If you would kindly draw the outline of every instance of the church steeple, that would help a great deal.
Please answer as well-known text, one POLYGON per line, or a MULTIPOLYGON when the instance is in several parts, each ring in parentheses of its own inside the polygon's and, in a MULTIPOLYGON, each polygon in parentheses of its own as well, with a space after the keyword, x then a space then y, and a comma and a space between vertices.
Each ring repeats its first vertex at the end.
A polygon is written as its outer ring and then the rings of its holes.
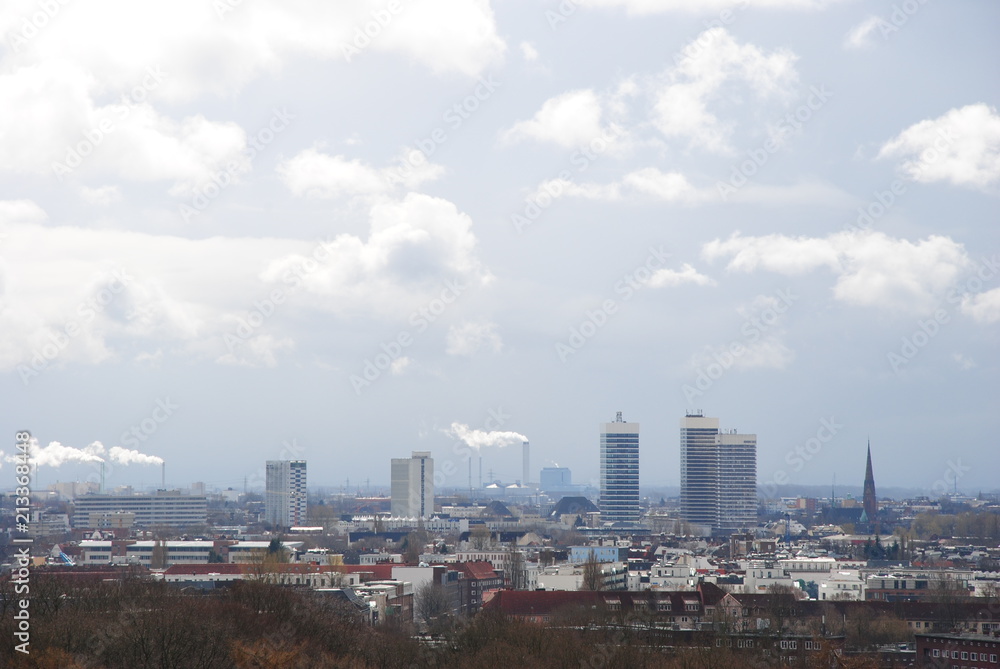
POLYGON ((863 505, 865 514, 869 522, 874 525, 877 524, 877 512, 878 510, 871 455, 870 440, 868 441, 866 470, 863 493, 863 505))

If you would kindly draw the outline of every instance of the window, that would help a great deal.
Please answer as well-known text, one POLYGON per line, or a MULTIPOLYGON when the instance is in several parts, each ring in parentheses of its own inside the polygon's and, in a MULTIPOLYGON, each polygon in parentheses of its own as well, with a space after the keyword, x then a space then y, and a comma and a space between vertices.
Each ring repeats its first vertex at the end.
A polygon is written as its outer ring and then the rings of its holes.
POLYGON ((933 649, 933 657, 938 657, 940 656, 940 652, 939 649, 933 649))
POLYGON ((657 607, 657 611, 664 611, 668 612, 671 611, 671 604, 668 600, 667 602, 658 602, 657 607))
POLYGON ((994 663, 998 661, 998 657, 997 654, 990 654, 990 662, 994 662, 994 663))
POLYGON ((970 652, 970 660, 975 661, 979 658, 977 658, 977 654, 976 652, 972 652, 971 654, 970 652))
POLYGON ((961 659, 963 660, 967 660, 968 658, 968 654, 966 651, 962 651, 961 654, 961 659))

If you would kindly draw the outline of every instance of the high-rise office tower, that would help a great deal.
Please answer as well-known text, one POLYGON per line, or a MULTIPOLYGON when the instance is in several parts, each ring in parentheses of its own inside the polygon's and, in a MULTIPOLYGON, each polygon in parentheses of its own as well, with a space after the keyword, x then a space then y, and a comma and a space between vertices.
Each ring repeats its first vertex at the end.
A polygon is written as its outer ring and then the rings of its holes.
POLYGON ((615 422, 600 424, 600 508, 602 521, 609 522, 637 523, 640 515, 639 488, 639 424, 623 422, 622 413, 618 412, 615 422))
POLYGON ((718 418, 705 417, 699 413, 690 413, 680 420, 681 516, 688 523, 708 529, 712 534, 727 534, 755 525, 757 512, 756 469, 756 435, 731 432, 720 432, 718 418))
POLYGON ((433 460, 429 451, 414 451, 411 458, 394 458, 391 462, 391 516, 396 517, 419 518, 428 518, 434 513, 434 483, 433 460))
POLYGON ((302 460, 266 461, 265 519, 268 523, 286 528, 305 525, 307 520, 307 490, 306 461, 302 460))

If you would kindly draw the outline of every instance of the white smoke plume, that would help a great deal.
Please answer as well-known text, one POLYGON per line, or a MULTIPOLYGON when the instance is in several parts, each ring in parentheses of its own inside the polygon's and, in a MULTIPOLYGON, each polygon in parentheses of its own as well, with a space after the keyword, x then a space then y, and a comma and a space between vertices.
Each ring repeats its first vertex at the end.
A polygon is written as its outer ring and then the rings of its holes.
MULTIPOLYGON (((163 465, 164 460, 157 456, 143 454, 138 451, 115 446, 107 450, 101 442, 96 441, 81 449, 68 446, 56 441, 52 441, 45 447, 40 446, 37 439, 33 437, 29 443, 28 450, 31 464, 36 466, 57 467, 67 463, 99 463, 109 461, 120 465, 139 464, 163 465)), ((6 456, 0 450, 0 461, 15 463, 17 459, 13 456, 6 456)))
POLYGON ((108 454, 110 460, 115 463, 123 465, 136 464, 141 464, 162 465, 165 461, 157 456, 147 455, 135 450, 126 449, 118 446, 114 446, 109 449, 108 454))
POLYGON ((485 447, 494 447, 501 448, 515 444, 520 444, 529 440, 526 436, 512 431, 492 431, 488 432, 477 429, 472 429, 466 424, 454 422, 449 429, 441 431, 463 442, 470 447, 479 450, 485 447))
MULTIPOLYGON (((36 438, 32 438, 27 450, 32 464, 38 466, 57 467, 70 462, 80 463, 93 462, 103 462, 104 446, 99 442, 95 442, 82 449, 66 446, 54 440, 44 447, 40 446, 36 438)), ((14 461, 12 457, 7 457, 8 462, 14 461)))

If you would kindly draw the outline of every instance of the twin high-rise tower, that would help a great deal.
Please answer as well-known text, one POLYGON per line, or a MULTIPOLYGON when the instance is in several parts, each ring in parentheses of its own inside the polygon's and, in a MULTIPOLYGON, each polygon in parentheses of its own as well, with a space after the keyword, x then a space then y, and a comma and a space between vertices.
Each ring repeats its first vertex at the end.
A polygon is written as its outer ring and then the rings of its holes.
POLYGON ((756 435, 720 431, 718 418, 705 417, 700 413, 687 413, 680 424, 681 492, 681 516, 687 522, 715 535, 729 534, 755 525, 757 513, 756 435))

